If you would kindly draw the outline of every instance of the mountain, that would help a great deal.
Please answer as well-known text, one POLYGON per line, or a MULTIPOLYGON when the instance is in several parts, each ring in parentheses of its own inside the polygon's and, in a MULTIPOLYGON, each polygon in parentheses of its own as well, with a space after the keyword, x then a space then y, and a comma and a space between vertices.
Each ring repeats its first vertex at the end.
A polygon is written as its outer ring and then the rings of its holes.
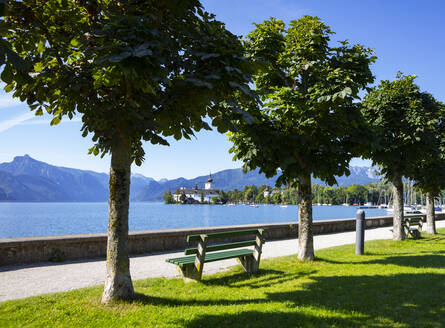
MULTIPOLYGON (((377 171, 377 167, 350 167, 350 176, 337 177, 338 186, 348 186, 352 184, 362 184, 360 185, 368 184, 374 182, 380 181, 380 176, 377 171)), ((320 179, 316 179, 314 183, 323 184, 320 179)))
MULTIPOLYGON (((59 202, 99 202, 108 200, 108 184, 109 176, 105 173, 54 166, 34 159, 27 155, 15 157, 12 162, 0 164, 0 201, 36 201, 59 202)), ((131 178, 131 193, 136 195, 146 188, 147 184, 155 179, 145 177, 142 175, 134 174, 131 178)))
MULTIPOLYGON (((0 163, 0 201, 65 202, 96 202, 108 200, 108 175, 104 173, 54 166, 34 159, 27 155, 15 157, 12 162, 0 163)), ((130 197, 131 201, 159 201, 167 190, 173 192, 180 187, 192 188, 197 184, 201 189, 208 180, 207 175, 197 177, 193 179, 180 178, 171 180, 163 179, 158 181, 140 174, 131 174, 130 197)), ((277 177, 269 179, 255 170, 244 174, 242 169, 229 169, 212 174, 214 188, 225 190, 242 189, 247 185, 264 185, 274 186, 277 177)), ((339 186, 348 186, 352 184, 366 184, 379 181, 379 176, 375 173, 375 169, 368 167, 350 167, 351 174, 347 177, 343 176, 337 179, 339 186)), ((320 180, 315 178, 314 183, 322 184, 320 180)))

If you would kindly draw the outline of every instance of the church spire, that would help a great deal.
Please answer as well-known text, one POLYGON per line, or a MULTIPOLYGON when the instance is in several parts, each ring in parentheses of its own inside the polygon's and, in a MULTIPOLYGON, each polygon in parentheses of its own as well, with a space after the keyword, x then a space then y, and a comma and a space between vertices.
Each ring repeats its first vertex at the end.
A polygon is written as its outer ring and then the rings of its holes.
POLYGON ((210 172, 209 177, 205 185, 205 189, 208 190, 212 189, 212 185, 213 179, 211 175, 211 174, 210 172))

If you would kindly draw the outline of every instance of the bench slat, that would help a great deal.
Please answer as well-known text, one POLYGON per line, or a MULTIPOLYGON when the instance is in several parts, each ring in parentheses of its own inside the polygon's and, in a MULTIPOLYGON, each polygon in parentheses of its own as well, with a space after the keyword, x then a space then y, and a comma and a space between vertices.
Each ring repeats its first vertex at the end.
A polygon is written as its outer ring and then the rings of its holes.
POLYGON ((423 219, 418 217, 414 217, 416 218, 405 218, 405 223, 408 227, 415 226, 419 226, 423 224, 423 219))
MULTIPOLYGON (((236 248, 243 247, 252 246, 256 244, 256 240, 247 240, 249 241, 244 241, 231 243, 214 245, 206 247, 206 253, 210 252, 223 250, 236 248)), ((197 254, 198 250, 197 248, 187 248, 189 249, 185 249, 184 254, 187 255, 193 254, 197 254)))
POLYGON ((418 222, 421 221, 423 222, 423 218, 419 217, 405 217, 404 219, 408 221, 418 222))
MULTIPOLYGON (((210 262, 227 259, 239 257, 253 254, 253 250, 247 249, 239 249, 237 250, 207 254, 206 254, 204 263, 210 262)), ((166 259, 166 262, 172 263, 180 266, 181 267, 187 264, 195 263, 195 256, 187 256, 185 257, 180 257, 176 258, 166 259)))
POLYGON ((252 234, 256 234, 259 230, 265 230, 263 229, 249 229, 245 230, 231 231, 224 232, 220 232, 207 234, 203 233, 204 234, 188 235, 187 238, 187 242, 199 240, 201 237, 201 235, 206 235, 208 240, 209 239, 215 239, 220 238, 233 237, 252 234))

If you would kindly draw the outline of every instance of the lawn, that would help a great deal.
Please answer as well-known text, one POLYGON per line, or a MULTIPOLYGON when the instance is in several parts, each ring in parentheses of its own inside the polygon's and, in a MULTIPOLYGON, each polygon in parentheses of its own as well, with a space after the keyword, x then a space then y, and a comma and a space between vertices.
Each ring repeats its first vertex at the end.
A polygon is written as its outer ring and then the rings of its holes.
POLYGON ((445 228, 435 236, 423 235, 423 239, 398 242, 387 240, 366 242, 364 257, 354 255, 354 245, 349 245, 316 251, 316 262, 302 263, 293 256, 262 260, 260 273, 252 276, 243 273, 241 267, 235 267, 230 271, 205 277, 201 283, 184 284, 181 279, 147 279, 134 282, 138 298, 131 303, 121 302, 105 307, 100 304, 101 287, 97 287, 0 303, 0 327, 230 327, 445 327, 445 228))

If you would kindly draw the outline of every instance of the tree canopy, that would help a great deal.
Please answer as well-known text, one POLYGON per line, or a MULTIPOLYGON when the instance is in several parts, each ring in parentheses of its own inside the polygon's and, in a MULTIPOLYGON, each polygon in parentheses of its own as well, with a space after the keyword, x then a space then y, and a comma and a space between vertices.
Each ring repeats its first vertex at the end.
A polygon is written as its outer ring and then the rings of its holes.
POLYGON ((415 178, 415 169, 424 156, 423 152, 436 143, 436 138, 438 122, 438 110, 431 95, 421 92, 419 88, 414 82, 416 75, 406 76, 399 73, 396 80, 392 81, 384 80, 369 93, 364 98, 362 109, 364 117, 369 125, 376 140, 375 147, 369 149, 368 156, 373 160, 374 164, 378 164, 384 176, 391 181, 394 177, 403 176, 415 178))
POLYGON ((163 136, 172 136, 176 139, 189 138, 197 130, 210 128, 203 118, 209 115, 222 132, 227 131, 231 106, 228 102, 221 104, 233 92, 250 93, 248 86, 248 62, 243 56, 242 45, 236 36, 226 30, 223 24, 203 10, 199 1, 192 0, 180 1, 46 1, 26 0, 22 1, 9 1, 8 15, 1 22, 2 30, 9 29, 4 35, 18 55, 32 66, 30 79, 18 79, 17 70, 13 65, 6 65, 1 76, 6 85, 5 90, 11 91, 40 116, 45 111, 53 116, 52 124, 57 124, 65 116, 81 115, 83 136, 91 133, 96 144, 91 150, 94 154, 109 152, 114 137, 117 133, 131 137, 132 156, 139 165, 144 157, 141 139, 157 144, 168 144, 163 136))
POLYGON ((422 191, 430 193, 434 196, 437 196, 445 187, 445 106, 434 98, 431 94, 426 93, 422 93, 423 105, 426 109, 427 112, 431 113, 435 117, 424 123, 430 125, 428 141, 422 149, 422 155, 419 162, 416 163, 412 177, 415 180, 416 184, 422 191))
POLYGON ((301 173, 314 175, 331 184, 335 183, 335 175, 348 174, 349 161, 353 156, 356 145, 361 142, 360 117, 356 103, 359 91, 366 88, 367 84, 374 81, 369 66, 375 59, 371 50, 359 45, 349 45, 347 41, 340 42, 338 46, 329 46, 330 37, 334 32, 316 17, 306 16, 298 20, 292 21, 287 29, 281 20, 273 18, 260 24, 256 24, 256 29, 248 35, 245 44, 249 59, 256 64, 257 68, 254 75, 255 88, 263 103, 258 125, 242 126, 238 132, 230 135, 230 139, 234 144, 231 150, 235 159, 242 159, 249 170, 257 167, 269 177, 277 175, 277 169, 281 167, 281 177, 277 180, 278 184, 294 183, 301 173))

